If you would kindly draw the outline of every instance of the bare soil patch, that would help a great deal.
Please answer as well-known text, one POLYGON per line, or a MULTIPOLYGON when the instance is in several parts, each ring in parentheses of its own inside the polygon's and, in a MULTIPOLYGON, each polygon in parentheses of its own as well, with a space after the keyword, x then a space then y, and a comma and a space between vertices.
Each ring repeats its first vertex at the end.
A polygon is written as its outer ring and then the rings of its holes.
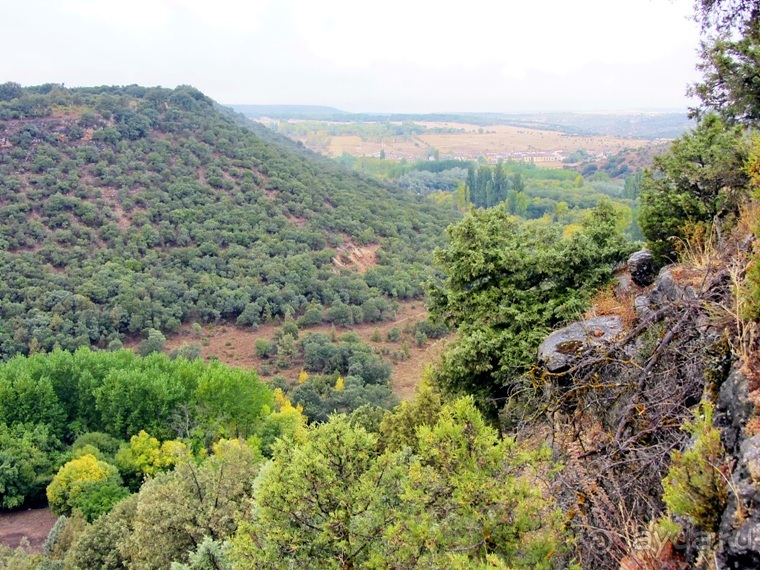
POLYGON ((0 513, 0 544, 13 548, 18 547, 22 539, 26 536, 32 549, 41 551, 47 537, 58 517, 51 512, 49 508, 37 508, 7 513, 0 513))
POLYGON ((337 267, 344 268, 348 268, 363 274, 369 269, 377 264, 376 253, 380 246, 379 244, 372 244, 364 246, 359 246, 351 244, 338 247, 338 255, 333 258, 333 262, 337 267))

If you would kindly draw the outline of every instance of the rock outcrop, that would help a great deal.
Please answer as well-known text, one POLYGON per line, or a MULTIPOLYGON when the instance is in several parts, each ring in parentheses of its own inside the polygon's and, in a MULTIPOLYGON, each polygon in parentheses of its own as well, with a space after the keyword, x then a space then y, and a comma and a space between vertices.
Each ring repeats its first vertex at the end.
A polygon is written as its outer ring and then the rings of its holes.
POLYGON ((591 346, 600 345, 613 341, 624 329, 622 320, 616 316, 599 316, 580 321, 558 330, 549 335, 540 345, 538 351, 539 360, 549 372, 560 373, 571 367, 578 354, 591 346))
POLYGON ((627 265, 632 281, 637 285, 644 287, 648 286, 654 282, 655 278, 654 259, 651 253, 646 250, 641 250, 631 255, 627 261, 627 265))
POLYGON ((749 392, 745 376, 734 369, 721 387, 718 401, 716 423, 722 430, 722 439, 728 453, 733 456, 735 467, 732 474, 727 507, 723 513, 719 533, 718 568, 722 570, 752 568, 760 568, 760 435, 745 436, 744 428, 753 414, 754 406, 749 399, 749 392))

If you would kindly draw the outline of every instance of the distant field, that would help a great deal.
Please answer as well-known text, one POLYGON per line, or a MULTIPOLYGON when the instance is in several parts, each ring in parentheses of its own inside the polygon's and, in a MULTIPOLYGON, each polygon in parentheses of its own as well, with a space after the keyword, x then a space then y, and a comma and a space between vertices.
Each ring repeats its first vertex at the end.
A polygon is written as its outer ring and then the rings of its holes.
MULTIPOLYGON (((543 166, 559 166, 564 158, 579 149, 584 149, 593 155, 612 155, 624 149, 638 149, 661 145, 666 139, 648 140, 610 136, 581 136, 555 131, 503 125, 485 126, 464 123, 415 121, 415 123, 430 129, 441 128, 463 130, 456 133, 426 133, 380 140, 364 140, 356 135, 331 136, 326 133, 313 130, 313 134, 319 134, 319 144, 315 143, 315 138, 307 136, 293 137, 313 149, 332 156, 339 156, 346 153, 356 156, 378 156, 384 150, 386 158, 414 160, 427 158, 433 150, 437 149, 441 159, 448 158, 475 159, 484 155, 490 162, 510 158, 521 160, 525 157, 532 157, 543 166), (550 153, 556 153, 556 158, 550 157, 550 153)), ((290 120, 291 123, 318 128, 318 124, 313 121, 290 120)))

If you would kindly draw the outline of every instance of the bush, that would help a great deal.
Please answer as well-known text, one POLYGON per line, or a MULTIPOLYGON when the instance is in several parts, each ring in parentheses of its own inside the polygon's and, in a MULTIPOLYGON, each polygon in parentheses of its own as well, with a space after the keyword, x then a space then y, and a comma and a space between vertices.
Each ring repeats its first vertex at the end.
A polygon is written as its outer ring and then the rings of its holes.
POLYGON ((663 480, 663 499, 669 510, 674 514, 688 517, 709 532, 715 532, 718 528, 721 515, 725 508, 727 500, 727 490, 726 479, 721 470, 725 462, 725 453, 720 437, 720 430, 712 425, 714 405, 703 401, 699 412, 695 414, 694 421, 684 424, 683 429, 691 433, 694 439, 690 447, 684 452, 674 451, 671 458, 671 464, 668 474, 663 480))
POLYGON ((254 342, 254 346, 256 357, 268 359, 274 354, 275 350, 275 345, 272 341, 263 338, 259 338, 254 342))
POLYGON ((88 454, 68 462, 60 469, 47 489, 47 496, 51 510, 55 513, 69 515, 73 509, 85 507, 93 512, 103 513, 124 496, 115 491, 114 487, 121 486, 121 480, 117 468, 88 454), (108 504, 108 496, 115 502, 108 504))
POLYGON ((144 357, 155 352, 162 353, 164 350, 166 339, 164 335, 159 331, 155 329, 148 329, 147 338, 139 344, 137 351, 139 355, 144 357))

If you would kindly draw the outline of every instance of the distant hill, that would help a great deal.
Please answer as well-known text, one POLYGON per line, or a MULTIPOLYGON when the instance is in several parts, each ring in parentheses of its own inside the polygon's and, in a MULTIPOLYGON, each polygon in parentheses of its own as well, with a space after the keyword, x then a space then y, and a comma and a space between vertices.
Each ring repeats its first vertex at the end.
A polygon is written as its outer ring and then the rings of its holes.
POLYGON ((351 114, 333 107, 310 105, 230 105, 228 106, 237 112, 241 113, 250 118, 259 118, 263 117, 280 118, 294 118, 315 117, 323 119, 327 117, 340 116, 347 116, 351 114))
POLYGON ((624 138, 665 139, 675 138, 694 125, 686 113, 656 112, 584 113, 547 113, 525 114, 487 113, 431 113, 427 114, 361 113, 350 113, 329 107, 278 105, 265 106, 259 105, 234 105, 235 110, 253 119, 264 117, 287 120, 324 120, 340 122, 377 122, 381 123, 410 121, 463 123, 484 126, 504 125, 562 132, 579 135, 606 135, 624 138))
POLYGON ((135 86, 66 89, 54 84, 25 88, 5 83, 0 100, 0 357, 62 347, 119 345, 120 340, 155 328, 171 334, 184 322, 225 320, 246 327, 292 315, 310 322, 332 322, 337 325, 382 320, 393 314, 393 301, 421 296, 431 250, 443 242, 443 230, 457 215, 427 199, 349 171, 287 139, 218 105, 195 89, 184 86, 173 90, 135 86))

